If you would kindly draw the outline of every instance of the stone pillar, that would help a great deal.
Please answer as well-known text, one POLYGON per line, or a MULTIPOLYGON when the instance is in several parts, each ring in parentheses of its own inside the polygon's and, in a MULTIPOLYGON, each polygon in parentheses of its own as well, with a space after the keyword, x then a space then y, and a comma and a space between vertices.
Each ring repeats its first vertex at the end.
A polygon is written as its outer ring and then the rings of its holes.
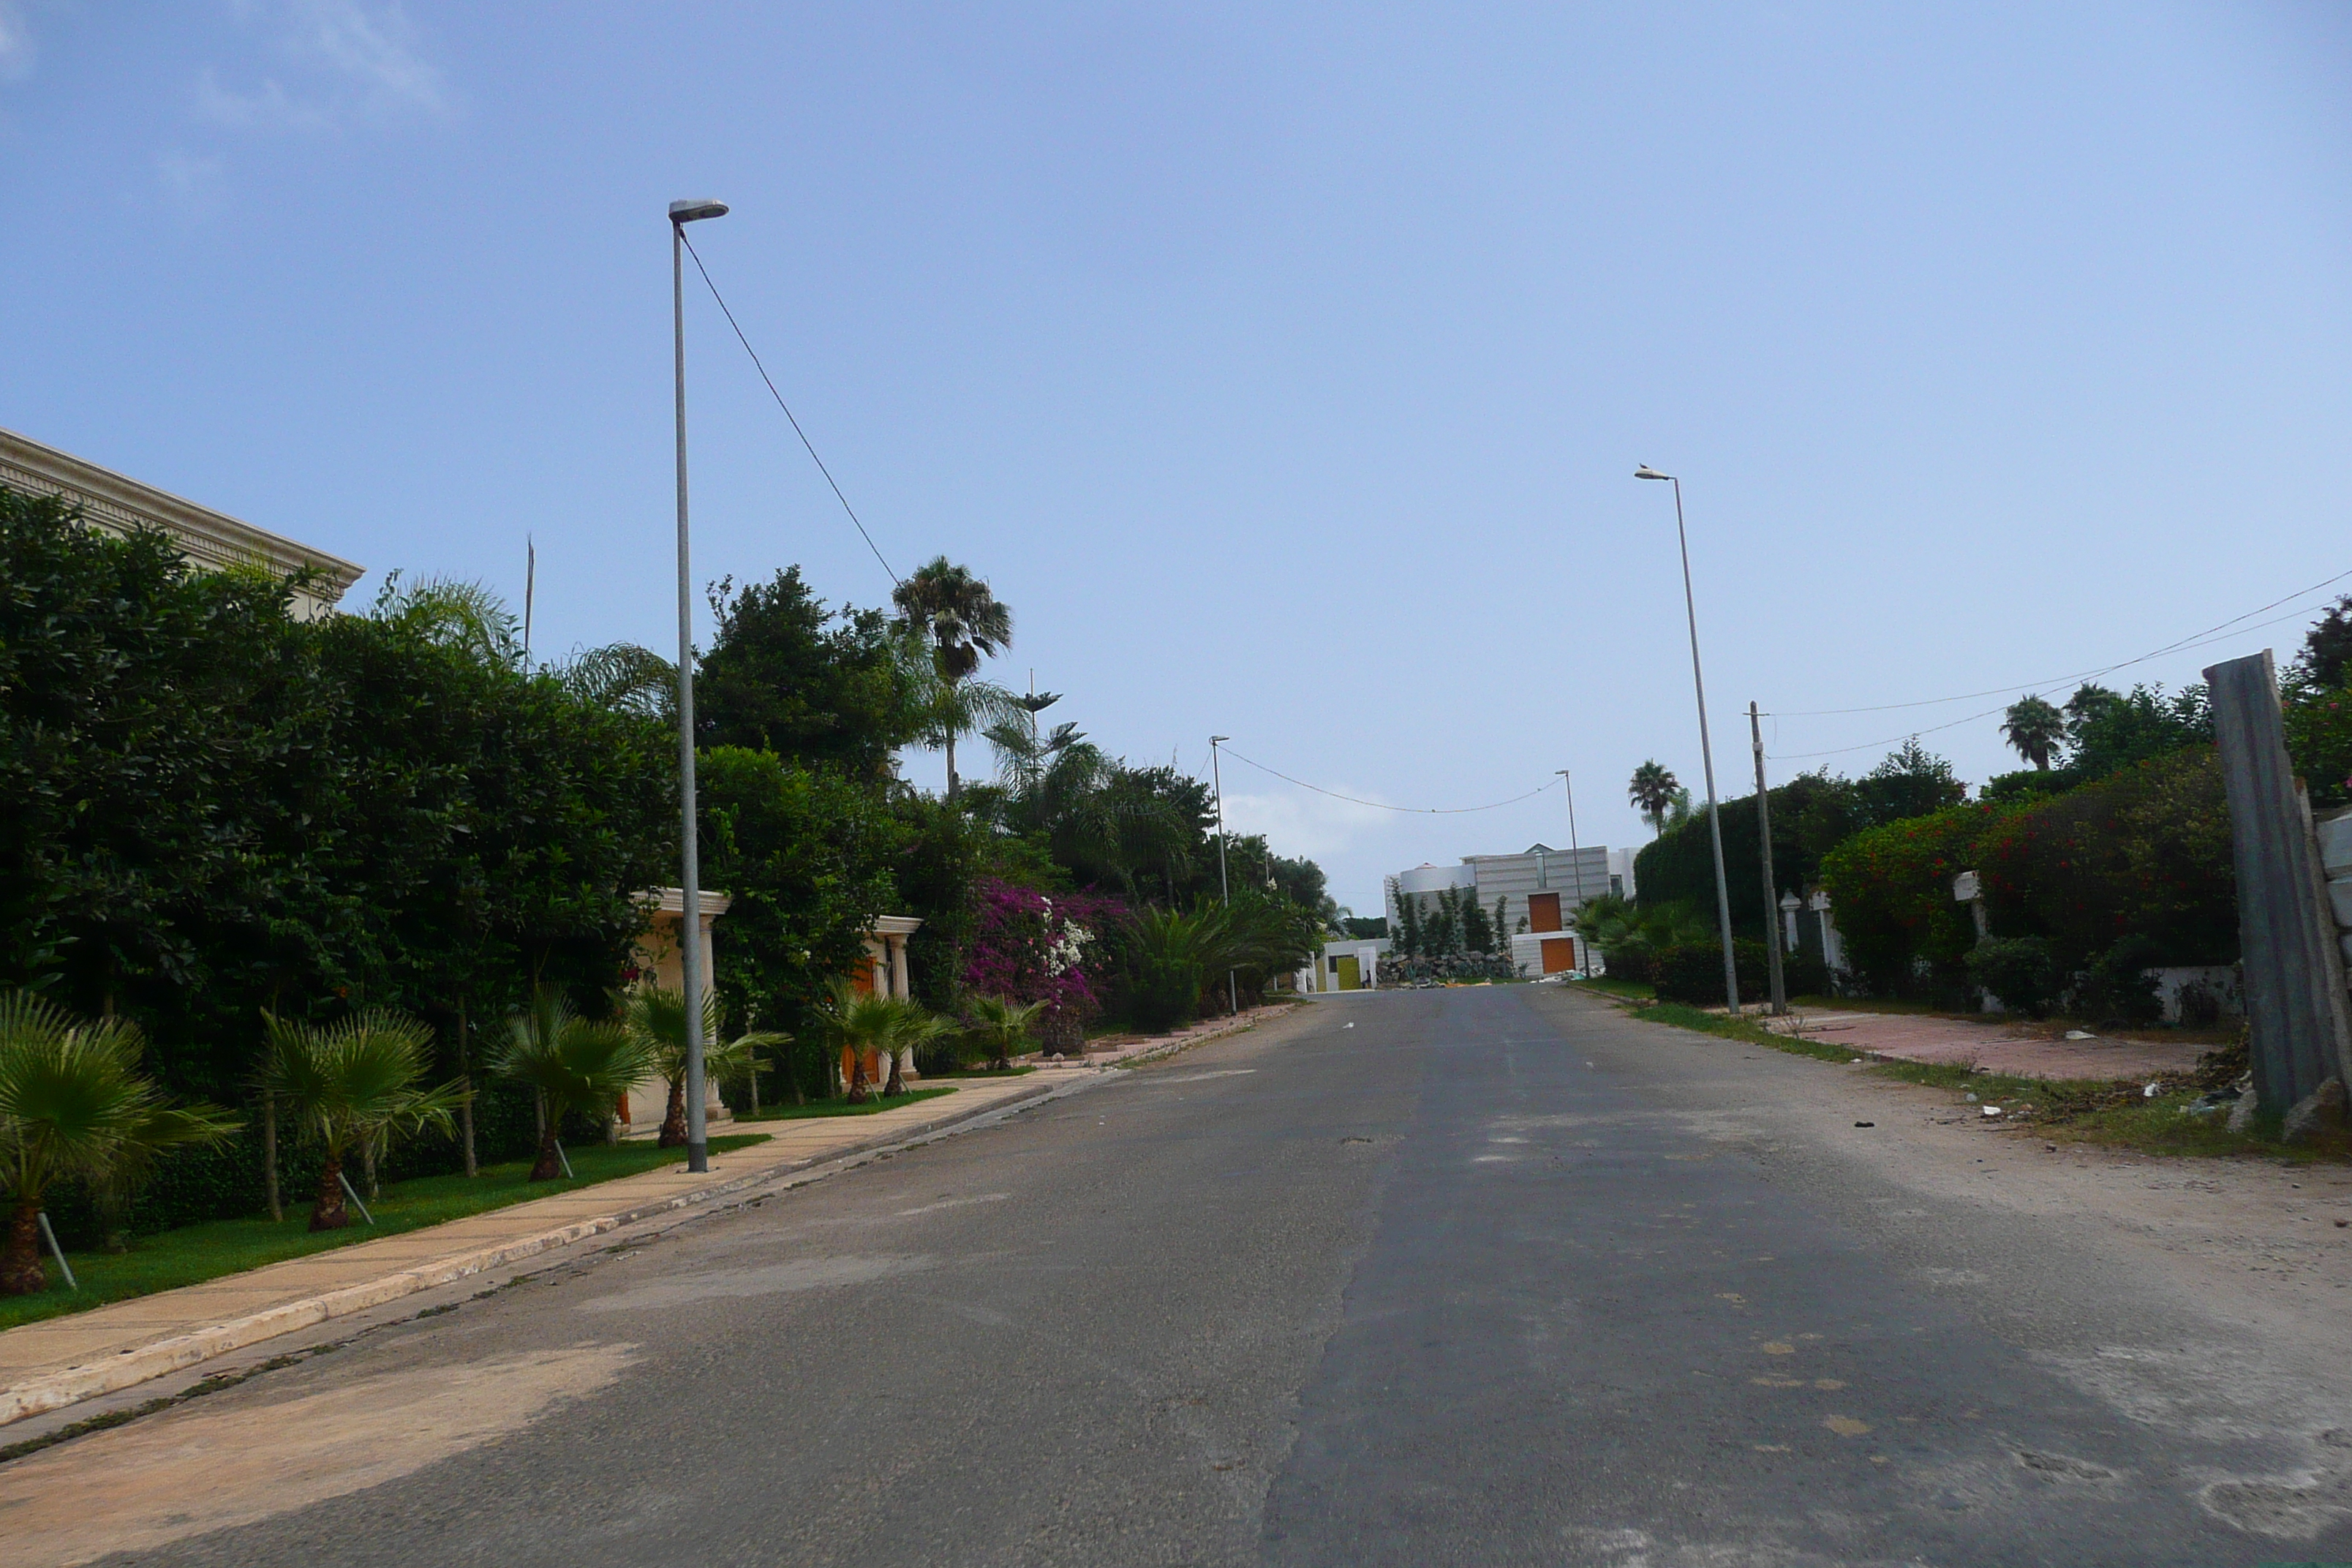
POLYGON ((2352 1079, 2352 1002, 2347 1002, 2343 958, 2326 900, 2306 796, 2286 753, 2273 659, 2268 650, 2206 669, 2230 814, 2253 1078, 2258 1105, 2266 1112, 2282 1113, 2315 1091, 2327 1079, 2352 1079))
POLYGON ((910 973, 906 936, 893 936, 888 941, 891 967, 891 994, 901 1000, 911 999, 910 973))

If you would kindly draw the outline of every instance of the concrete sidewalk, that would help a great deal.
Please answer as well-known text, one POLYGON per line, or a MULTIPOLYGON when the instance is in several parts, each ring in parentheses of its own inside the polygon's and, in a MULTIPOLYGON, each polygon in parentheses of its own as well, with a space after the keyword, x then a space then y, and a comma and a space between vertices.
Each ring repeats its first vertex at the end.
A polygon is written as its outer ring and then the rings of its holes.
POLYGON ((708 1173, 689 1173, 682 1163, 385 1237, 0 1331, 0 1426, 139 1384, 262 1342, 549 1252, 654 1215, 757 1187, 809 1168, 1068 1089, 1108 1070, 1164 1056, 1286 1013, 1283 1003, 1135 1041, 1016 1078, 954 1080, 952 1094, 868 1115, 746 1123, 734 1131, 768 1132, 768 1141, 713 1156, 708 1173))
POLYGON ((768 1131, 768 1141, 712 1156, 708 1173, 690 1173, 682 1163, 385 1237, 0 1331, 0 1426, 128 1387, 270 1338, 572 1244, 652 1215, 744 1190, 782 1175, 1055 1092, 1069 1081, 1064 1076, 1037 1073, 1016 1078, 957 1081, 952 1094, 868 1115, 743 1124, 741 1131, 768 1131))

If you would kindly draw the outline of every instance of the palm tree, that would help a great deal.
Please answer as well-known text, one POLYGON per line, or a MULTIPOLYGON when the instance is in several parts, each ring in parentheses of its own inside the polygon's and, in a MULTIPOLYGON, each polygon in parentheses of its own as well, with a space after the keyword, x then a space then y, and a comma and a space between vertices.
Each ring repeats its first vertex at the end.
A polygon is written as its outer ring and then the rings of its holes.
POLYGON ((1031 1039, 1035 1019, 1044 1007, 1042 1003, 1019 1004, 1003 997, 983 995, 974 998, 970 1005, 971 1038, 988 1051, 988 1064, 992 1070, 1009 1070, 1013 1057, 1024 1053, 1031 1039))
POLYGON ((889 1068, 882 1094, 886 1099, 907 1093, 901 1068, 914 1050, 950 1029, 950 1022, 908 998, 892 998, 895 1016, 888 1042, 889 1068))
POLYGON ((894 1049, 900 1028, 900 1007, 896 998, 872 992, 860 992, 846 979, 835 981, 824 1014, 828 1028, 842 1050, 842 1069, 847 1104, 866 1104, 874 1096, 866 1062, 894 1049))
POLYGON ((2066 715, 2038 695, 2027 695, 2007 709, 2001 729, 2005 739, 2037 771, 2049 771, 2055 748, 2063 741, 2067 733, 2066 715))
POLYGON ((268 1040, 259 1087, 291 1113, 297 1126, 322 1144, 326 1154, 309 1229, 315 1232, 345 1227, 350 1223, 342 1179, 343 1159, 353 1152, 373 1162, 394 1138, 431 1128, 454 1131, 453 1113, 469 1092, 457 1080, 431 1089, 419 1087, 430 1060, 433 1031, 414 1017, 372 1008, 324 1027, 264 1014, 268 1040))
MULTIPOLYGON (((655 987, 639 991, 629 997, 625 1013, 625 1027, 648 1051, 656 1069, 667 1082, 667 1103, 656 1146, 667 1148, 684 1146, 688 1141, 686 1094, 688 1055, 685 1023, 687 1012, 682 991, 655 987)), ((760 1050, 789 1044, 793 1037, 782 1032, 754 1031, 731 1039, 724 1038, 721 1004, 715 994, 705 993, 703 1011, 704 1071, 714 1080, 728 1081, 758 1068, 760 1050)))
POLYGON ((987 583, 942 555, 917 570, 895 588, 892 600, 900 612, 899 626, 924 637, 930 645, 934 666, 947 689, 934 727, 947 755, 948 797, 954 800, 959 787, 954 755, 957 737, 1004 714, 1001 710, 1017 699, 997 688, 981 712, 954 701, 963 682, 976 671, 983 657, 992 657, 1009 645, 1013 633, 1011 609, 994 597, 987 583))
POLYGON ((1634 770, 1628 785, 1628 798, 1652 825, 1654 834, 1662 834, 1667 814, 1682 792, 1679 782, 1673 773, 1653 759, 1645 762, 1634 770))
POLYGON ((539 1097, 542 1117, 539 1147, 529 1180, 551 1180, 561 1174, 558 1133, 562 1116, 569 1111, 610 1118, 621 1096, 650 1072, 654 1058, 650 1046, 620 1023, 592 1020, 576 1016, 557 992, 541 987, 509 1022, 509 1040, 492 1068, 503 1076, 533 1088, 539 1097))
POLYGON ((481 583, 432 577, 412 584, 403 584, 396 571, 388 575, 372 612, 373 618, 406 628, 438 645, 459 648, 484 663, 511 667, 520 660, 520 623, 498 595, 481 583))
POLYGON ((0 994, 0 1196, 10 1205, 10 1220, 0 1258, 0 1295, 30 1294, 47 1288, 40 1258, 38 1220, 49 1184, 74 1175, 100 1184, 127 1180, 166 1147, 220 1141, 240 1125, 215 1106, 172 1107, 156 1086, 138 1071, 142 1044, 138 1027, 119 1016, 85 1024, 27 992, 0 994))
POLYGON ((674 717, 677 674, 674 663, 638 645, 623 642, 575 652, 570 660, 551 669, 568 694, 593 707, 667 720, 674 717))

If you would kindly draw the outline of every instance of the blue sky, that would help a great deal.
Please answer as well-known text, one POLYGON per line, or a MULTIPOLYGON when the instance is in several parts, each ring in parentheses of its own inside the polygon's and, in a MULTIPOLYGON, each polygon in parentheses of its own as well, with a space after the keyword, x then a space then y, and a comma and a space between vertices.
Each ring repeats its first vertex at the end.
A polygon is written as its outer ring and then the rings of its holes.
MULTIPOLYGON (((541 648, 672 636, 667 201, 712 194, 736 212, 695 232, 721 289, 895 567, 944 552, 989 575, 1019 620, 1000 679, 1067 693, 1057 710, 1116 752, 1205 769, 1206 739, 1337 792, 1403 805, 1473 806, 1576 771, 1585 841, 1640 842, 1622 781, 1647 756, 1700 778, 1669 494, 1630 477, 1642 461, 1684 475, 1719 768, 1727 795, 1748 776, 1744 704, 1763 703, 1774 772, 1865 769, 1911 729, 1975 780, 2012 765, 1978 702, 1820 715, 2051 679, 2137 657, 2351 568, 2352 13, 2276 5, 1313 7, 499 6, 296 0, 135 5, 0 0, 0 423, 376 568, 484 579, 520 598, 525 532, 539 541, 541 648)), ((704 297, 688 296, 698 575, 751 577, 798 561, 827 598, 879 604, 889 588, 704 297)), ((1330 800, 1228 763, 1234 823, 1324 860, 1343 901, 1373 909, 1382 871, 1566 837, 1557 792, 1487 814, 1417 818, 1330 800)), ((2306 615, 2117 672, 2178 685, 2215 658, 2297 643, 2306 615)))

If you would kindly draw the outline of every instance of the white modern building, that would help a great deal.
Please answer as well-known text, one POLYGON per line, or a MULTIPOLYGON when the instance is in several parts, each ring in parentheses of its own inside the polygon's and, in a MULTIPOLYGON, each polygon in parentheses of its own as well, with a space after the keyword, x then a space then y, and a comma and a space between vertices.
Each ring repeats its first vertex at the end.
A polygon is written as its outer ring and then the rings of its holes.
POLYGON ((0 428, 0 486, 29 494, 57 496, 81 507, 88 524, 118 534, 145 528, 164 533, 190 564, 208 571, 257 564, 282 577, 304 570, 311 574, 309 588, 296 595, 296 609, 308 617, 332 608, 366 568, 205 507, 12 431, 0 428))
POLYGON ((1318 963, 1299 974, 1300 990, 1317 992, 1364 990, 1377 988, 1380 965, 1393 945, 1390 938, 1334 937, 1324 942, 1318 963))
POLYGON ((1449 889, 1458 900, 1474 900, 1491 921, 1499 913, 1503 931, 1510 935, 1512 957, 1531 975, 1589 969, 1584 943, 1573 930, 1575 911, 1586 901, 1608 893, 1632 896, 1632 852, 1601 846, 1581 847, 1572 851, 1538 843, 1517 854, 1471 856, 1452 866, 1423 865, 1386 879, 1386 910, 1392 937, 1402 930, 1404 900, 1413 900, 1417 914, 1426 914, 1449 889))

